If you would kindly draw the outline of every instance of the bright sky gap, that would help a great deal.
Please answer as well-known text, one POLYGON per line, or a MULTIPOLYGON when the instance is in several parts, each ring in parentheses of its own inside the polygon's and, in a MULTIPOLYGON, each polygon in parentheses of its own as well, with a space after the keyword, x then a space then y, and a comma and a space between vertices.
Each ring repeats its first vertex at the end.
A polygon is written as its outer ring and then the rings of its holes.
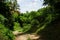
POLYGON ((32 11, 36 11, 41 8, 43 7, 43 0, 17 0, 20 7, 20 12, 25 13, 23 12, 30 11, 28 12, 32 11))

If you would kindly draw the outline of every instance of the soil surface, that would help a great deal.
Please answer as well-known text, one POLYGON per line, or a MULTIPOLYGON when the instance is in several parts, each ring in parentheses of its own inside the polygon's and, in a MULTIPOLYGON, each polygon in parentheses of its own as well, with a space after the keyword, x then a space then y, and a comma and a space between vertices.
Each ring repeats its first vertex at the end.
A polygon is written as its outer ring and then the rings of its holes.
POLYGON ((13 32, 16 37, 15 40, 39 40, 40 36, 35 34, 23 34, 16 31, 17 32, 13 32))
POLYGON ((39 36, 32 34, 23 34, 15 37, 17 38, 14 40, 39 40, 39 36))

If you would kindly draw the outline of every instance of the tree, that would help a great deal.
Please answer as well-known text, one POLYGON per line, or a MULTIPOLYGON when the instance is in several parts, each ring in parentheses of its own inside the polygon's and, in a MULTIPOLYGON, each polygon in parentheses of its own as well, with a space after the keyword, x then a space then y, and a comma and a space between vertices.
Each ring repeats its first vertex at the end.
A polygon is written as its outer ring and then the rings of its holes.
POLYGON ((4 21, 4 25, 11 30, 13 30, 13 28, 14 22, 13 24, 14 21, 12 15, 12 13, 15 13, 11 11, 17 11, 17 0, 7 0, 9 1, 5 0, 1 0, 0 3, 0 14, 1 14, 7 19, 4 21), (7 26, 7 24, 8 24, 8 25, 7 26))
POLYGON ((53 7, 54 10, 58 13, 60 13, 59 10, 60 12, 60 0, 44 0, 44 5, 51 5, 49 6, 53 7))

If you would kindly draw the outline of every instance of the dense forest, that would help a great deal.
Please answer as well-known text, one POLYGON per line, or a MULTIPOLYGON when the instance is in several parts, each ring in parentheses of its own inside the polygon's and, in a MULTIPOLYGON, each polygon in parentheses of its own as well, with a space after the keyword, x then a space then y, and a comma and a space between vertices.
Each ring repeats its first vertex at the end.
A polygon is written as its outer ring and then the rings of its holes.
MULTIPOLYGON (((0 0, 0 40, 14 40, 15 39, 15 35, 13 34, 13 31, 23 32, 22 33, 30 33, 31 34, 31 33, 38 34, 42 36, 41 38, 42 40, 60 40, 60 0, 44 0, 44 3, 42 4, 47 7, 44 7, 37 10, 37 11, 31 11, 31 12, 26 11, 26 13, 22 13, 18 11, 19 10, 19 5, 17 4, 17 0, 0 0), (46 5, 47 5, 47 6, 46 5)), ((39 39, 39 40, 41 40, 39 39)))

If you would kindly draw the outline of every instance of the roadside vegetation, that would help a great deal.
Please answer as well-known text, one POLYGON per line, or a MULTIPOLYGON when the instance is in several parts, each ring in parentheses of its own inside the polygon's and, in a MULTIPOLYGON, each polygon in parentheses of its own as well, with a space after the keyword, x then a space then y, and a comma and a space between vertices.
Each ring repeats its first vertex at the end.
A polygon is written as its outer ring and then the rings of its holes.
MULTIPOLYGON (((28 34, 26 33, 33 34, 31 33, 36 34, 43 36, 40 38, 43 38, 43 40, 59 40, 60 39, 59 35, 60 37, 59 33, 60 35, 60 1, 58 0, 44 0, 44 4, 43 2, 44 7, 46 4, 47 6, 37 10, 38 11, 34 11, 28 12, 28 11, 25 13, 21 13, 17 10, 19 10, 19 5, 17 4, 17 0, 7 0, 9 1, 5 0, 0 0, 0 40, 14 40, 15 38, 15 37, 13 33, 15 31, 22 32, 20 33, 24 33, 28 34)), ((30 39, 29 38, 29 40, 30 40, 30 39)))

